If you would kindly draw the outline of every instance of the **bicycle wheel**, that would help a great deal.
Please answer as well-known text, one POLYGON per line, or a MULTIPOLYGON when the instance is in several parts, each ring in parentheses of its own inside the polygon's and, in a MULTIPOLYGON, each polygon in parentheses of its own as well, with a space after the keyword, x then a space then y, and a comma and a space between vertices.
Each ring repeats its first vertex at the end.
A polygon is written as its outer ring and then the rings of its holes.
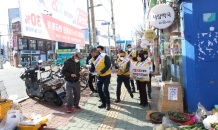
POLYGON ((84 77, 81 77, 80 83, 81 85, 81 91, 85 90, 88 86, 88 79, 84 77))

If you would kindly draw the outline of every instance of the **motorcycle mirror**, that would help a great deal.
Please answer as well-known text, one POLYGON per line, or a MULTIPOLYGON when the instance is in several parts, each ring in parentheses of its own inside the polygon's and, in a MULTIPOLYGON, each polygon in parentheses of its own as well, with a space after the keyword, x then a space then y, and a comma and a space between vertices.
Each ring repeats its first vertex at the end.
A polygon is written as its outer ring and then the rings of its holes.
POLYGON ((43 61, 44 60, 39 60, 38 63, 42 63, 43 61))
POLYGON ((40 68, 40 71, 45 71, 45 68, 40 68))

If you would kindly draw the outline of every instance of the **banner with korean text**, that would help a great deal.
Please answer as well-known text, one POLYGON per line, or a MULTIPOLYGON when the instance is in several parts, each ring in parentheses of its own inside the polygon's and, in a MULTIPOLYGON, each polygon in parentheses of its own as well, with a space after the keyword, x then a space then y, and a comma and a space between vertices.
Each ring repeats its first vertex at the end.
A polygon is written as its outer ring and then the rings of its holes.
MULTIPOLYGON (((78 28, 77 27, 80 26, 82 27, 86 27, 86 21, 84 18, 86 13, 79 9, 76 10, 78 18, 73 20, 70 19, 75 17, 76 16, 69 17, 69 15, 66 11, 62 12, 58 11, 51 7, 54 7, 52 0, 50 2, 43 0, 40 2, 37 0, 20 0, 20 4, 19 2, 20 7, 21 27, 22 35, 25 36, 33 37, 38 38, 64 42, 77 44, 81 45, 85 45, 84 31, 78 28), (45 10, 49 11, 46 14, 45 10), (76 24, 77 28, 74 26, 76 24)), ((61 5, 56 7, 61 7, 64 9, 61 5)), ((53 0, 54 3, 58 0, 53 0)))

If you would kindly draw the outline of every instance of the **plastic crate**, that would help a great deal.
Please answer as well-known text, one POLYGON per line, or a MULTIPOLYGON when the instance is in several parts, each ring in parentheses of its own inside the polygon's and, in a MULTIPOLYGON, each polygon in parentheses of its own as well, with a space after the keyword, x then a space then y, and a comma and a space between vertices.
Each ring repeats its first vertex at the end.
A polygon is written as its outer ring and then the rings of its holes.
MULTIPOLYGON (((40 127, 48 121, 47 117, 46 119, 39 123, 38 125, 34 126, 27 126, 19 125, 17 126, 21 129, 19 130, 39 130, 37 129, 42 128, 40 127)), ((26 120, 31 120, 31 118, 30 118, 26 120)), ((44 117, 46 116, 41 116, 44 117)))
POLYGON ((6 102, 5 99, 0 99, 0 120, 2 120, 10 109, 11 107, 12 100, 6 99, 6 102))

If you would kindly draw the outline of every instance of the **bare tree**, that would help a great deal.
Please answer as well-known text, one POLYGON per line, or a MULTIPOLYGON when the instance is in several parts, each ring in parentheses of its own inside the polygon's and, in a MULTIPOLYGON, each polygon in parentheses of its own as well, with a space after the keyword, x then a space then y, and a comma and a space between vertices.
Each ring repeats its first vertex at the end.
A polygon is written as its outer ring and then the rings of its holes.
POLYGON ((136 36, 136 43, 137 41, 136 45, 140 45, 141 44, 141 40, 144 34, 144 29, 143 24, 139 24, 134 30, 133 32, 135 38, 136 36))

